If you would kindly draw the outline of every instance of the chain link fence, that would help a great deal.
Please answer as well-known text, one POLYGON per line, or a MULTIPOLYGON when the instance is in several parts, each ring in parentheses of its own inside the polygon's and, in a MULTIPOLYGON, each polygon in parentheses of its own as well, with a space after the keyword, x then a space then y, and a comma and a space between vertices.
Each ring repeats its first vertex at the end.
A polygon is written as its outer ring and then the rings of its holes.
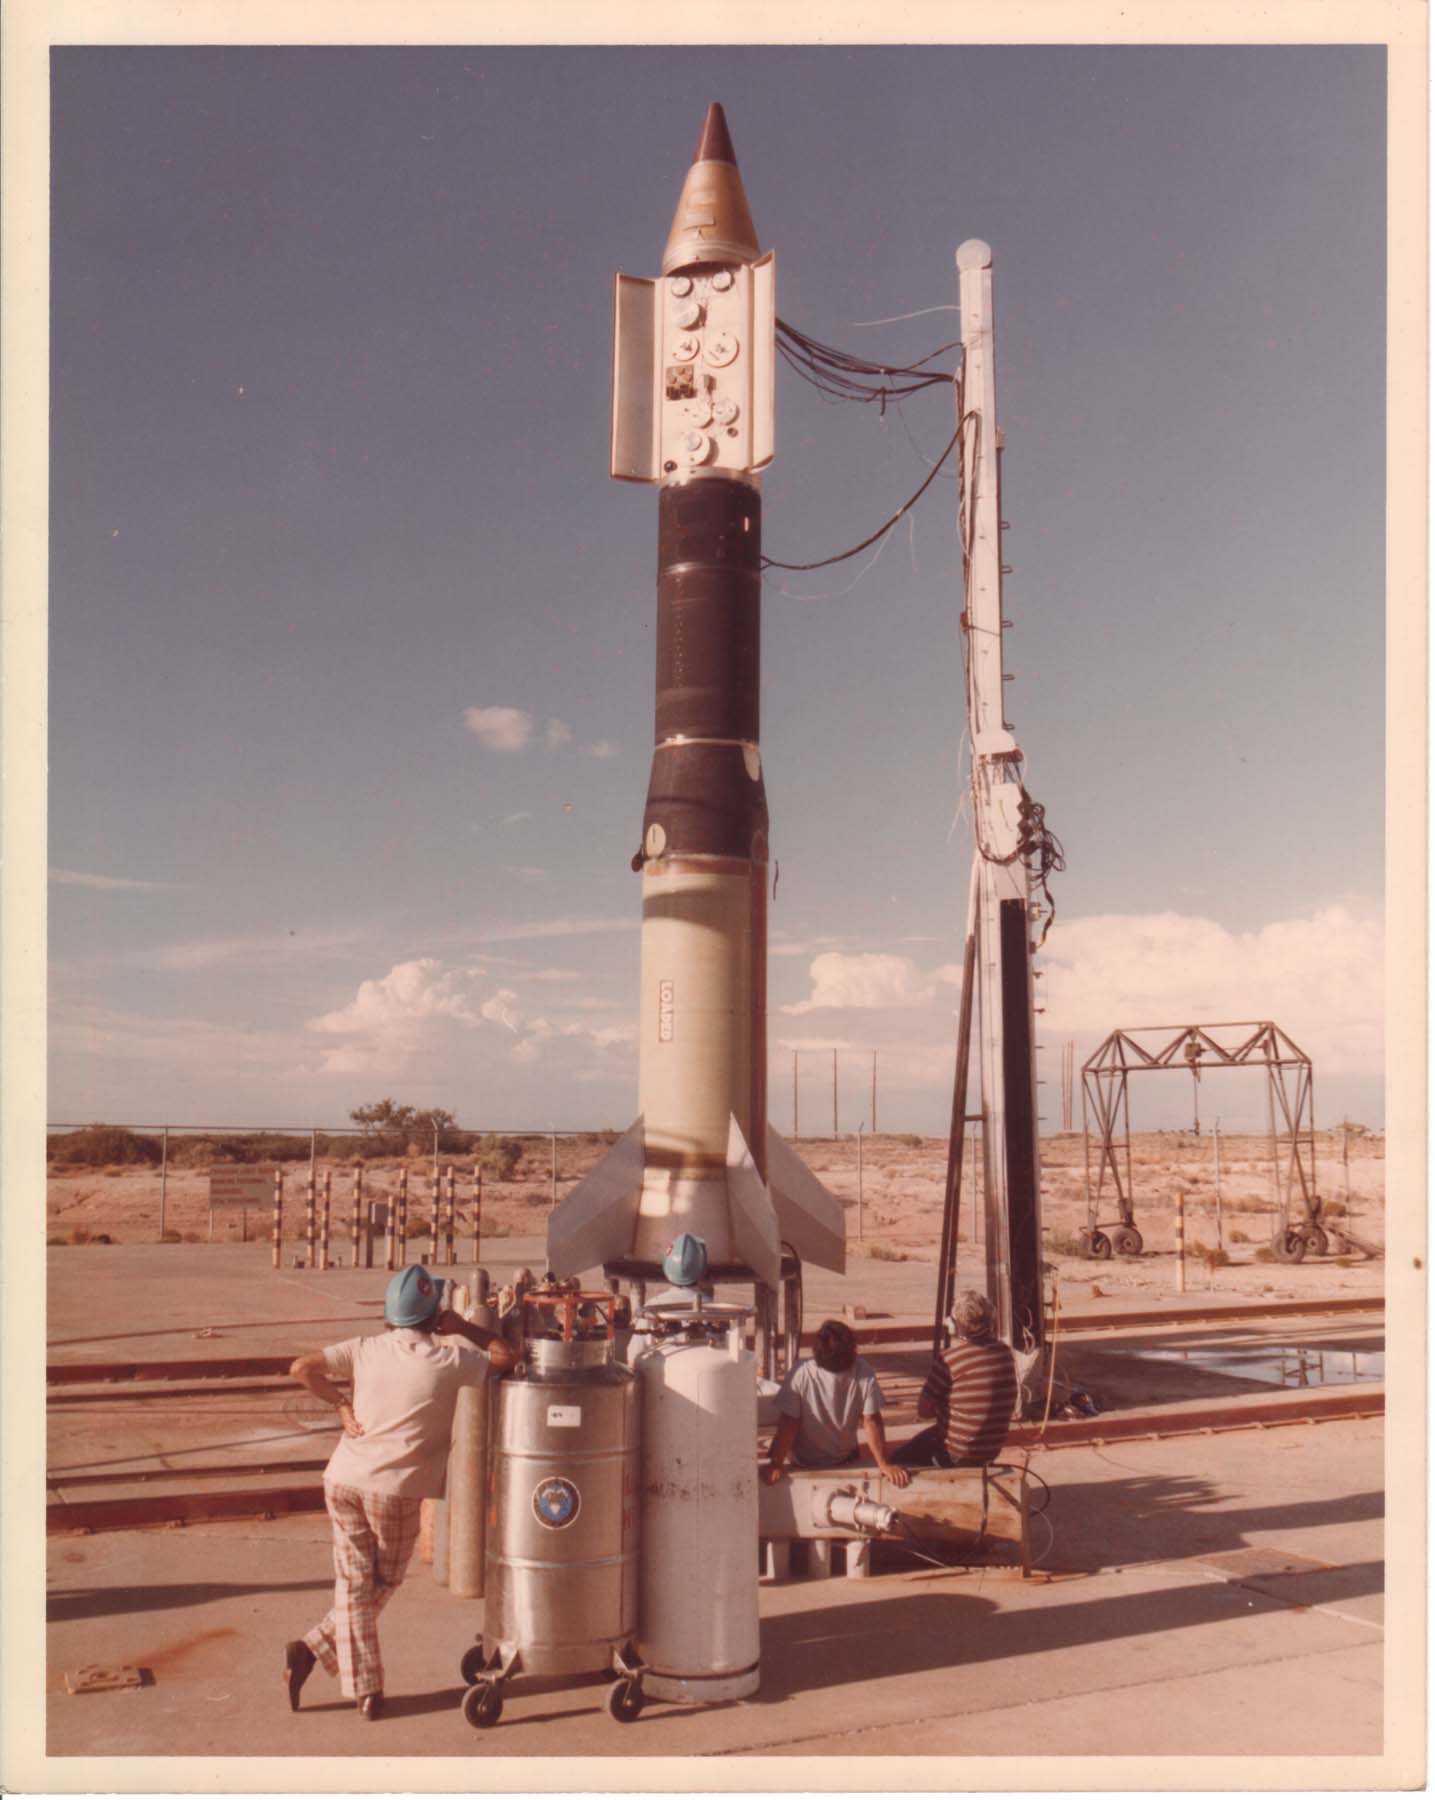
POLYGON ((125 1242, 268 1243, 276 1265, 401 1267, 408 1261, 475 1263, 484 1238, 543 1235, 553 1206, 620 1135, 614 1131, 442 1130, 430 1145, 326 1126, 54 1124, 48 1125, 47 1240, 52 1245, 125 1242))

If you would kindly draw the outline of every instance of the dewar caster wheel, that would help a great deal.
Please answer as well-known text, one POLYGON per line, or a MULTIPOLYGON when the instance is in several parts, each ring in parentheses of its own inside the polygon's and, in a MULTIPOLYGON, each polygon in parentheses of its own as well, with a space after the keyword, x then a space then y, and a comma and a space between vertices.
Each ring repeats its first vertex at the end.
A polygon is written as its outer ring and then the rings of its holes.
POLYGON ((606 1701, 607 1710, 614 1719, 621 1723, 630 1723, 637 1719, 644 1701, 640 1680, 633 1677, 623 1677, 612 1684, 608 1690, 606 1701))
POLYGON ((476 1729, 487 1729, 497 1724, 502 1712, 502 1695, 498 1684, 491 1680, 480 1680, 468 1689, 461 1703, 461 1711, 466 1721, 476 1729))

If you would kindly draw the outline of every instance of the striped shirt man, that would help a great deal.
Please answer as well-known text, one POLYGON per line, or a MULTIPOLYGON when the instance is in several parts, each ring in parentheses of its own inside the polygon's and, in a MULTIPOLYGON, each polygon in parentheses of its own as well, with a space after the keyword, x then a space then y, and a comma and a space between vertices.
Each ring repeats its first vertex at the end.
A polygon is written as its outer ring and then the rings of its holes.
POLYGON ((1003 1446, 1018 1400, 1018 1384, 1014 1357, 1009 1347, 986 1330, 969 1337, 959 1337, 952 1347, 936 1355, 918 1401, 919 1416, 935 1418, 943 1449, 952 1464, 985 1464, 995 1459, 1003 1446))

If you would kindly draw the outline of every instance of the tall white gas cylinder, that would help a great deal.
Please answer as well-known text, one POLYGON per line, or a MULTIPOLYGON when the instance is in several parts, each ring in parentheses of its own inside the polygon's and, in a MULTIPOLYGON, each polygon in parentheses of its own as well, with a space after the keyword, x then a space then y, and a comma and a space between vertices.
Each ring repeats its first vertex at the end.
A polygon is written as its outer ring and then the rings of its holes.
POLYGON ((721 1307, 676 1327, 637 1356, 633 1366, 640 1379, 642 1415, 642 1524, 638 1647, 646 1696, 670 1701, 705 1703, 747 1697, 759 1686, 756 1361, 741 1341, 741 1321, 721 1307))

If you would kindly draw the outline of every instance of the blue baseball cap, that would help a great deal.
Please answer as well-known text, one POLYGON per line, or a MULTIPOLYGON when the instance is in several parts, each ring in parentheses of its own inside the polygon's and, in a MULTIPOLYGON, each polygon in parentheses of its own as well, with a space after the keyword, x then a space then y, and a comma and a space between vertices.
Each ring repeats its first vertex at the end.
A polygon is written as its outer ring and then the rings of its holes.
POLYGON ((685 1232, 678 1235, 667 1248, 662 1265, 663 1274, 673 1284, 686 1287, 696 1286, 705 1278, 708 1268, 708 1255, 705 1240, 685 1232))
POLYGON ((398 1326, 413 1326, 427 1322, 439 1308, 443 1283, 421 1265, 411 1265, 393 1277, 385 1292, 384 1315, 386 1322, 398 1326))

